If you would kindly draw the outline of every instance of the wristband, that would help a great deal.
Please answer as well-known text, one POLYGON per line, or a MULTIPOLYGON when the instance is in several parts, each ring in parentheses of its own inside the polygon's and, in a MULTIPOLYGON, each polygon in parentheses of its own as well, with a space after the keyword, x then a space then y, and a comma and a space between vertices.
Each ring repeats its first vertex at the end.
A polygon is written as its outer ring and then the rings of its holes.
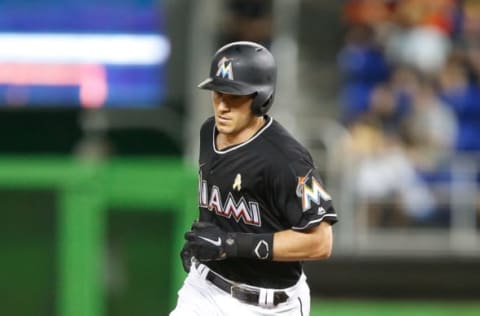
POLYGON ((273 256, 273 233, 267 234, 239 233, 228 233, 225 242, 225 251, 228 257, 235 257, 248 258, 260 260, 272 260, 273 256))

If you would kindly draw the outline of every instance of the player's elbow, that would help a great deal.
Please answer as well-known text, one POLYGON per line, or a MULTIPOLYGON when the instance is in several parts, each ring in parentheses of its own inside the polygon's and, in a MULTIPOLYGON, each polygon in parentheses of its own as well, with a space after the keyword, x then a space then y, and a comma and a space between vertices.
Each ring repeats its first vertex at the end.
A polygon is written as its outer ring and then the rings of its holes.
POLYGON ((327 259, 331 257, 332 253, 333 244, 331 238, 328 243, 329 244, 324 245, 322 249, 322 259, 327 259))
POLYGON ((331 255, 333 246, 331 237, 326 239, 327 240, 318 240, 316 241, 316 245, 314 247, 315 251, 313 252, 314 254, 312 259, 320 260, 324 259, 328 259, 331 255))
POLYGON ((324 223, 326 224, 322 224, 314 234, 314 236, 312 247, 312 259, 316 260, 327 259, 332 255, 333 243, 333 239, 332 232, 330 224, 324 223))

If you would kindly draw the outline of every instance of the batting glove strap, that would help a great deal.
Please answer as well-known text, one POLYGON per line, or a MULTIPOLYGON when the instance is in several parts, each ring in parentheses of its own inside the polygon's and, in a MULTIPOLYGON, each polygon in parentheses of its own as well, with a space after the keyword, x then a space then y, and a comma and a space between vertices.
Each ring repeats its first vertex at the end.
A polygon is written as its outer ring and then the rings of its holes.
POLYGON ((238 257, 255 259, 260 260, 272 260, 273 256, 273 234, 264 234, 242 233, 228 233, 225 242, 224 250, 225 250, 227 257, 238 257))

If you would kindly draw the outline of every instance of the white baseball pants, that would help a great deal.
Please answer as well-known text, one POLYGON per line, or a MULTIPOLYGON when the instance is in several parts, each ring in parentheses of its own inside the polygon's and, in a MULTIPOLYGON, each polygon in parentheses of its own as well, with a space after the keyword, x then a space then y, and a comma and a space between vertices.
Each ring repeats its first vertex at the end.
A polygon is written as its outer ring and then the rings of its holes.
POLYGON ((310 290, 306 281, 304 273, 296 284, 289 288, 283 289, 289 296, 288 300, 275 306, 261 306, 249 304, 232 297, 226 292, 216 286, 209 281, 205 279, 208 268, 201 263, 197 268, 193 263, 191 269, 182 287, 178 293, 178 299, 176 308, 170 314, 170 316, 271 316, 275 315, 292 316, 308 316, 310 312, 310 290))

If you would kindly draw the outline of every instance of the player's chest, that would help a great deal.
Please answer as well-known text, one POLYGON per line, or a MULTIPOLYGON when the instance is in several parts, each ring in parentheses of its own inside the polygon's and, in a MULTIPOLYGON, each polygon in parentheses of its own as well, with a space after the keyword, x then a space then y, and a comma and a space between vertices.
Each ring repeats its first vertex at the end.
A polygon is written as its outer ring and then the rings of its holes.
POLYGON ((259 187, 264 185, 264 177, 265 169, 261 158, 257 155, 253 153, 242 151, 237 152, 225 154, 209 154, 200 156, 199 175, 203 181, 207 181, 209 192, 214 185, 223 195, 230 193, 236 195, 243 193, 259 192, 259 187))

